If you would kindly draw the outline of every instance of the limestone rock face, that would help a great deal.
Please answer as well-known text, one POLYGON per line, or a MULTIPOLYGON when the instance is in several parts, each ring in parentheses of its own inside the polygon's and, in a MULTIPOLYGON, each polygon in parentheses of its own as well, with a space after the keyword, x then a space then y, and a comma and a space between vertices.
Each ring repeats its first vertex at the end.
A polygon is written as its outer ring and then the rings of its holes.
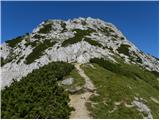
POLYGON ((12 40, 13 42, 9 41, 1 45, 1 51, 0 49, 1 59, 3 64, 1 68, 2 84, 2 88, 10 84, 14 78, 18 80, 29 73, 33 70, 38 68, 52 61, 63 61, 71 63, 75 62, 80 63, 85 63, 89 62, 91 58, 102 58, 110 60, 114 62, 117 62, 115 58, 116 57, 122 58, 126 63, 131 64, 136 64, 148 70, 153 71, 158 71, 159 66, 158 59, 149 55, 145 54, 141 51, 124 36, 113 24, 105 22, 99 19, 94 19, 89 17, 87 18, 78 18, 71 20, 64 21, 60 20, 48 20, 43 22, 34 29, 33 32, 22 36, 20 38, 12 40))

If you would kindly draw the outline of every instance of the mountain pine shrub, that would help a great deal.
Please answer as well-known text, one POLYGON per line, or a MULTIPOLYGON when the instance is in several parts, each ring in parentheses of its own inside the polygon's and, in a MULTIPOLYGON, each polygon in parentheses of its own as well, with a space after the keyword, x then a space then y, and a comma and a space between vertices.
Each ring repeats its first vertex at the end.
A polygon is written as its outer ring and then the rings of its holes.
POLYGON ((49 24, 44 24, 43 27, 37 32, 45 34, 50 32, 52 29, 52 24, 48 23, 49 24))
POLYGON ((85 38, 84 41, 85 41, 92 45, 100 47, 103 47, 103 45, 96 41, 91 39, 92 38, 85 38))
POLYGON ((129 45, 121 44, 121 46, 116 50, 120 53, 122 53, 128 56, 130 56, 129 52, 129 48, 130 46, 129 45))
POLYGON ((50 47, 51 47, 55 44, 57 43, 55 42, 50 41, 52 40, 47 40, 47 39, 42 43, 41 43, 33 49, 32 53, 29 54, 26 58, 26 62, 24 63, 29 64, 33 62, 37 59, 40 58, 40 55, 41 57, 44 51, 45 50, 50 47))
POLYGON ((68 46, 68 45, 76 43, 82 40, 82 38, 83 38, 87 35, 91 35, 89 34, 95 31, 91 29, 86 30, 76 29, 74 30, 72 30, 76 32, 74 37, 68 39, 63 42, 62 45, 64 47, 68 46))
POLYGON ((5 87, 1 92, 1 117, 4 119, 8 118, 9 119, 16 119, 20 118, 27 119, 53 119, 57 118, 62 119, 69 118, 70 113, 73 109, 68 105, 69 101, 69 97, 67 92, 61 87, 57 85, 57 80, 61 80, 64 76, 68 75, 74 67, 71 64, 62 62, 53 62, 36 70, 34 70, 25 77, 24 77, 19 81, 13 80, 12 84, 8 87, 5 87))
POLYGON ((13 48, 16 47, 17 44, 23 40, 23 37, 21 36, 16 38, 15 38, 11 40, 6 41, 4 42, 8 43, 9 46, 13 48))

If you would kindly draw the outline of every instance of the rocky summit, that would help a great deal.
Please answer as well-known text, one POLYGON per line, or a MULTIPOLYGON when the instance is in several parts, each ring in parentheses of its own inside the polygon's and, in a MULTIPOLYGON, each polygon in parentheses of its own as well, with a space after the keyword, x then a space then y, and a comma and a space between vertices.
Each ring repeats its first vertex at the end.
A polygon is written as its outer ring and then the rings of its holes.
MULTIPOLYGON (((58 85, 69 92, 70 100, 71 105, 75 110, 67 114, 70 118, 158 118, 158 97, 159 59, 143 52, 140 50, 132 43, 112 24, 101 20, 89 17, 87 18, 82 18, 70 19, 66 21, 60 20, 47 20, 38 25, 32 32, 7 41, 0 46, 1 48, 0 52, 1 56, 1 87, 2 91, 5 91, 15 84, 21 81, 34 71, 41 69, 52 62, 59 62, 59 61, 71 64, 75 66, 71 73, 61 78, 63 81, 58 81, 58 85), (68 79, 65 84, 62 82, 68 79)), ((45 118, 43 117, 31 117, 27 116, 26 118, 45 118)), ((68 117, 58 116, 56 118, 66 118, 68 117)), ((52 115, 49 115, 48 118, 54 118, 52 115)), ((4 113, 3 112, 2 117, 6 118, 4 113)), ((13 118, 11 114, 9 118, 13 118)))

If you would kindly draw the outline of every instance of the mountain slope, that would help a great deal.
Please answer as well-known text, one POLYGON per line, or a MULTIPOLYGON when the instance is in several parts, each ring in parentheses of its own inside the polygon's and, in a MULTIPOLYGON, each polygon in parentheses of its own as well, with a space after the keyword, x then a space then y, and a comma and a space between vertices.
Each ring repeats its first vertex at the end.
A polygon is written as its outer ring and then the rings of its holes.
POLYGON ((143 67, 149 70, 156 71, 158 72, 158 61, 150 55, 146 55, 135 47, 133 44, 126 40, 122 33, 115 28, 112 24, 106 23, 98 19, 86 18, 81 18, 77 19, 65 21, 55 20, 49 20, 41 23, 31 34, 27 34, 7 42, 1 45, 1 56, 3 65, 2 70, 3 86, 8 85, 10 81, 14 78, 19 79, 33 70, 37 68, 46 64, 50 61, 58 61, 73 62, 84 63, 89 62, 89 58, 99 57, 103 57, 110 60, 115 61, 112 56, 116 55, 124 59, 126 63, 138 64, 143 67))
POLYGON ((4 119, 8 118, 13 119, 17 118, 34 119, 40 119, 44 118, 48 119, 63 118, 69 118, 70 112, 73 110, 68 104, 70 100, 69 99, 68 93, 60 86, 58 86, 57 81, 62 79, 64 75, 65 76, 70 73, 73 69, 73 65, 67 63, 59 62, 55 63, 53 62, 38 69, 29 74, 18 82, 15 79, 14 81, 10 86, 2 90, 2 95, 1 106, 2 104, 1 111, 2 111, 1 116, 4 119), (57 101, 61 101, 62 102, 57 102, 57 101))
POLYGON ((158 118, 158 103, 154 101, 153 102, 153 98, 157 100, 158 102, 158 93, 159 87, 158 85, 157 76, 149 72, 144 69, 140 69, 137 65, 132 65, 126 64, 119 62, 118 66, 112 63, 110 63, 101 59, 92 59, 91 61, 95 67, 93 68, 87 65, 85 65, 82 67, 87 75, 88 75, 94 84, 97 89, 96 90, 98 95, 93 95, 90 99, 91 102, 88 102, 88 107, 91 111, 91 115, 95 118, 109 118, 113 119, 118 118, 151 118, 158 118))
MULTIPOLYGON (((143 117, 152 118, 157 118, 158 116, 157 103, 153 102, 153 100, 148 99, 146 100, 150 102, 147 104, 150 108, 146 107, 147 112, 141 109, 143 108, 133 109, 129 110, 129 114, 131 114, 134 116, 125 116, 127 113, 123 112, 128 110, 122 105, 129 104, 124 102, 129 102, 132 106, 137 107, 137 104, 141 104, 140 101, 134 100, 134 98, 144 98, 148 97, 157 100, 158 94, 158 84, 159 66, 158 59, 144 53, 138 49, 135 45, 128 41, 126 37, 113 25, 111 23, 107 23, 99 19, 94 19, 89 17, 87 18, 79 18, 71 20, 66 21, 58 20, 48 20, 43 22, 34 29, 32 33, 28 33, 24 35, 8 41, 1 45, 1 64, 2 90, 5 86, 9 86, 12 82, 14 83, 13 79, 18 80, 30 73, 35 69, 38 69, 52 61, 62 61, 67 62, 73 64, 82 64, 82 66, 90 66, 91 68, 84 68, 86 74, 93 82, 97 90, 92 93, 97 95, 96 91, 101 96, 100 99, 106 99, 103 93, 99 92, 99 86, 106 84, 110 85, 115 84, 114 89, 117 84, 117 89, 109 90, 103 92, 109 94, 114 94, 118 88, 118 86, 122 86, 127 91, 132 91, 125 94, 132 94, 128 96, 123 96, 124 92, 121 88, 119 88, 121 92, 119 93, 122 97, 115 98, 121 101, 125 97, 130 100, 123 100, 119 113, 112 114, 106 109, 107 113, 103 114, 101 110, 107 108, 99 108, 99 111, 89 107, 88 108, 91 112, 92 117, 99 118, 123 118, 134 117, 139 118, 143 117), (142 89, 142 91, 146 91, 151 90, 154 94, 146 94, 142 97, 143 92, 138 95, 133 94, 133 90, 128 89, 128 87, 123 86, 117 81, 113 81, 118 79, 123 82, 127 85, 130 84, 134 85, 139 84, 144 84, 143 87, 138 85, 136 89, 142 89), (96 77, 96 70, 101 66, 100 72, 109 71, 99 76, 104 79, 100 80, 96 77), (108 74, 112 76, 119 76, 112 79, 113 83, 108 81, 108 76, 104 78, 104 74, 108 74), (126 81, 122 81, 124 78, 126 81), (90 73, 91 70, 93 74, 90 73), (116 116, 119 114, 121 116, 116 116), (137 116, 135 115, 137 112, 137 116)), ((70 73, 70 77, 74 79, 74 83, 70 85, 61 85, 66 89, 68 89, 71 94, 79 92, 86 92, 85 85, 84 83, 86 82, 81 74, 75 71, 70 73)), ((109 104, 116 102, 114 97, 109 104)), ((110 108, 117 109, 110 105, 110 108)), ((101 107, 101 104, 98 103, 98 106, 101 107)), ((145 107, 145 104, 140 105, 145 107)), ((106 89, 107 86, 103 88, 102 89, 106 89)))

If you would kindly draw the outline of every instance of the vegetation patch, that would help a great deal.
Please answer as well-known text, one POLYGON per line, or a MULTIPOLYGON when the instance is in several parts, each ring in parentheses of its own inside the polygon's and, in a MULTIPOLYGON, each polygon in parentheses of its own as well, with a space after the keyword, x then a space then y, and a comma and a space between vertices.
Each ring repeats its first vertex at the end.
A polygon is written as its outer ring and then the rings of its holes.
POLYGON ((122 40, 126 39, 124 37, 120 37, 121 41, 122 40))
POLYGON ((141 79, 143 80, 154 88, 158 90, 159 86, 158 85, 158 81, 156 79, 155 75, 152 73, 144 69, 140 69, 139 66, 126 64, 124 63, 118 63, 120 64, 113 63, 107 60, 102 59, 104 58, 98 59, 100 58, 95 58, 90 60, 91 63, 95 63, 104 68, 112 72, 120 75, 125 76, 129 78, 131 78, 137 80, 141 79))
POLYGON ((159 72, 155 71, 151 71, 158 79, 159 77, 159 72))
POLYGON ((62 33, 65 32, 67 30, 66 25, 66 23, 62 22, 61 21, 61 27, 64 29, 61 31, 62 33))
POLYGON ((92 45, 100 47, 103 47, 103 45, 96 41, 91 39, 92 38, 84 38, 84 42, 85 41, 92 45))
POLYGON ((110 32, 108 27, 103 28, 99 29, 99 30, 107 36, 110 36, 110 32))
POLYGON ((109 32, 114 33, 115 31, 113 29, 109 28, 109 32))
POLYGON ((112 51, 113 51, 113 48, 112 47, 108 47, 109 50, 112 51))
POLYGON ((1 66, 2 66, 6 64, 6 60, 5 62, 4 58, 1 57, 1 66))
POLYGON ((141 58, 137 56, 136 62, 141 63, 142 63, 142 59, 141 58))
POLYGON ((32 63, 33 62, 37 59, 40 58, 40 55, 41 57, 44 51, 45 50, 50 47, 51 47, 55 44, 57 43, 55 42, 50 41, 52 40, 48 40, 46 39, 43 43, 39 43, 39 45, 34 48, 32 52, 32 53, 29 54, 26 58, 26 59, 25 63, 28 64, 32 63))
POLYGON ((137 57, 136 60, 133 56, 129 56, 129 59, 132 61, 134 61, 142 64, 142 60, 133 50, 133 53, 132 51, 133 55, 137 57))
POLYGON ((15 38, 11 40, 5 41, 9 46, 13 48, 16 47, 17 44, 19 43, 23 40, 23 36, 21 36, 16 38, 15 38))
POLYGON ((117 41, 117 39, 113 37, 110 39, 113 41, 117 41))
POLYGON ((107 60, 104 60, 102 57, 101 59, 97 58, 94 58, 90 60, 91 63, 95 63, 113 72, 118 73, 121 71, 121 70, 118 64, 115 64, 107 60))
POLYGON ((91 35, 89 34, 95 31, 91 29, 86 30, 76 29, 74 30, 72 30, 76 32, 74 37, 68 39, 63 42, 62 45, 64 47, 68 46, 68 45, 76 43, 82 40, 82 38, 83 38, 87 35, 91 35))
POLYGON ((45 34, 50 32, 52 29, 52 24, 50 23, 46 24, 42 25, 44 26, 37 32, 45 34))
POLYGON ((83 25, 86 25, 88 23, 85 21, 81 21, 82 26, 83 25))
POLYGON ((128 56, 130 56, 129 49, 130 46, 125 44, 121 44, 121 46, 116 50, 120 53, 122 53, 128 56))
POLYGON ((74 66, 70 64, 61 62, 54 62, 49 64, 36 70, 33 70, 33 72, 24 77, 19 81, 14 80, 14 82, 8 87, 7 87, 1 91, 1 115, 2 119, 16 119, 20 118, 27 119, 56 119, 54 118, 60 119, 64 119, 69 118, 70 112, 74 109, 70 107, 69 108, 68 102, 69 104, 69 98, 68 94, 62 87, 58 86, 57 81, 58 80, 62 80, 63 76, 68 75, 70 71, 74 68, 74 66))
POLYGON ((1 57, 1 66, 3 66, 8 63, 15 59, 17 58, 15 57, 19 56, 11 52, 9 56, 5 59, 1 57))
POLYGON ((33 37, 36 39, 42 39, 40 38, 44 39, 46 37, 44 36, 40 36, 42 35, 35 34, 33 37))
POLYGON ((98 95, 92 95, 90 99, 91 102, 87 103, 88 104, 87 106, 90 111, 92 118, 103 119, 134 119, 136 118, 139 119, 143 118, 143 115, 146 116, 145 114, 140 112, 134 107, 127 107, 125 106, 126 104, 131 105, 131 103, 134 99, 135 96, 139 98, 143 98, 142 102, 148 106, 151 110, 151 112, 153 116, 153 118, 158 118, 158 110, 159 112, 158 104, 150 100, 150 97, 155 97, 158 101, 158 90, 156 86, 158 86, 158 81, 157 81, 155 76, 150 72, 140 69, 140 67, 134 65, 122 64, 116 64, 116 66, 112 67, 113 63, 107 62, 102 64, 100 60, 99 62, 95 62, 93 63, 94 67, 94 69, 88 65, 83 65, 82 67, 86 73, 92 81, 96 88, 96 91, 98 95), (123 70, 125 70, 123 74, 119 73, 116 69, 123 70), (131 73, 134 75, 128 75, 127 77, 127 73, 131 73), (140 77, 134 77, 136 72, 136 74, 140 77))
MULTIPOLYGON (((109 37, 110 35, 112 38, 112 40, 117 41, 115 40, 119 39, 119 37, 116 33, 115 35, 115 31, 112 29, 108 27, 103 27, 99 29, 99 30, 107 36, 109 37)), ((122 40, 124 38, 121 37, 120 39, 122 40)))
POLYGON ((112 38, 116 39, 120 37, 116 34, 112 34, 109 36, 112 36, 112 38))
POLYGON ((25 43, 25 47, 26 46, 32 45, 30 46, 35 47, 37 45, 37 41, 31 41, 33 42, 28 41, 25 43))
POLYGON ((24 57, 25 56, 21 56, 16 63, 18 64, 24 57))

